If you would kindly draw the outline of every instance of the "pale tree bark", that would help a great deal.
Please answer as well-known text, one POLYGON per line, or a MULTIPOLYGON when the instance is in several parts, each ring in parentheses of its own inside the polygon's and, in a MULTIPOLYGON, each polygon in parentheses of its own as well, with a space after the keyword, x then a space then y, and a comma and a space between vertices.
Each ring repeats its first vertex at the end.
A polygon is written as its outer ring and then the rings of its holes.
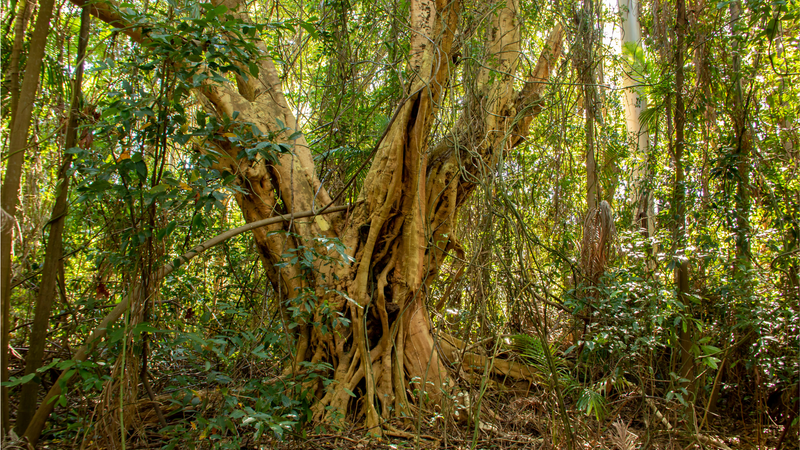
MULTIPOLYGON (((4 382, 8 381, 8 359, 11 295, 11 257, 13 230, 13 224, 19 201, 18 197, 29 128, 39 80, 39 76, 50 26, 54 0, 42 0, 39 5, 39 10, 27 57, 25 71, 16 107, 12 114, 13 119, 8 149, 8 157, 0 200, 2 219, 0 226, 0 309, 2 313, 2 327, 0 331, 2 346, 0 350, 0 369, 2 373, 0 378, 4 382)), ((3 433, 9 429, 9 399, 7 387, 2 387, 2 409, 1 416, 3 433)))
POLYGON ((635 206, 634 218, 648 238, 653 236, 655 231, 655 223, 654 200, 652 193, 652 187, 648 186, 648 180, 651 172, 648 165, 649 134, 647 128, 640 123, 640 114, 649 107, 642 83, 642 73, 637 73, 644 68, 644 58, 638 17, 639 11, 639 3, 635 0, 618 0, 618 6, 622 17, 621 28, 621 50, 625 61, 623 85, 624 89, 625 115, 627 133, 635 163, 632 179, 633 187, 633 199, 635 206))
MULTIPOLYGON (((318 398, 313 410, 317 420, 332 420, 348 410, 352 393, 361 385, 365 391, 358 402, 368 430, 392 429, 385 421, 408 410, 408 390, 419 389, 428 401, 442 399, 448 369, 437 352, 426 305, 428 289, 448 252, 457 246, 454 235, 457 214, 477 182, 498 169, 508 149, 521 143, 538 111, 544 84, 560 54, 563 31, 556 27, 533 73, 526 77, 521 93, 513 89, 520 57, 520 35, 517 0, 508 0, 493 12, 486 38, 487 53, 474 61, 463 111, 454 128, 434 146, 428 140, 442 93, 452 77, 453 43, 457 31, 460 3, 442 0, 413 0, 410 5, 410 47, 406 71, 413 74, 405 88, 406 94, 377 147, 356 204, 350 211, 274 223, 253 230, 260 257, 281 303, 285 321, 295 320, 293 360, 286 368, 287 374, 300 375, 314 372, 333 381, 326 390, 318 377, 305 385, 318 398), (287 251, 301 246, 314 247, 319 238, 338 238, 353 258, 352 264, 322 244, 316 250, 342 264, 315 264, 313 269, 284 261, 287 251), (300 298, 313 304, 302 316, 291 318, 288 307, 300 307, 300 298), (323 305, 350 322, 333 322, 323 305), (318 324, 326 324, 334 332, 323 332, 318 324)), ((278 163, 237 158, 240 148, 222 136, 197 144, 198 150, 218 155, 217 168, 234 174, 244 193, 235 197, 247 222, 255 222, 281 214, 305 210, 320 211, 334 202, 317 176, 311 151, 304 137, 288 138, 299 127, 282 91, 281 80, 262 42, 258 44, 262 53, 258 77, 238 77, 236 85, 208 83, 196 93, 207 110, 220 118, 232 117, 271 136, 273 142, 291 145, 292 153, 277 155, 278 163)), ((95 4, 93 13, 111 23, 120 23, 119 17, 102 4, 95 4)), ((222 3, 248 21, 248 16, 237 0, 222 3)), ((139 33, 133 39, 147 39, 139 33)))

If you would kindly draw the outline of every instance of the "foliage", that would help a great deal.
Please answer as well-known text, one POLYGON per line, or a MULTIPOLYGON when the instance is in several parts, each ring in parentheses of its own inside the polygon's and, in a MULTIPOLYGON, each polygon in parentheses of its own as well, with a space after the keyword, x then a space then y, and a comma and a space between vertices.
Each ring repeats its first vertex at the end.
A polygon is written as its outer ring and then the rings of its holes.
MULTIPOLYGON (((123 377, 114 370, 128 350, 145 357, 144 371, 158 399, 141 396, 142 411, 158 402, 168 424, 164 428, 152 413, 138 425, 158 430, 168 448, 241 448, 270 438, 287 439, 322 430, 312 422, 314 403, 326 393, 342 389, 352 398, 332 428, 363 419, 358 410, 365 386, 345 387, 331 381, 335 368, 326 362, 304 362, 292 373, 300 327, 309 325, 323 336, 348 331, 353 317, 333 307, 334 300, 358 307, 334 269, 358 263, 359 255, 332 234, 308 238, 298 233, 274 232, 267 237, 298 243, 284 248, 278 264, 265 267, 251 235, 236 236, 150 286, 139 323, 112 325, 89 361, 75 362, 70 355, 125 294, 197 244, 246 222, 236 205, 250 189, 218 164, 224 156, 212 143, 239 148, 237 161, 275 167, 302 137, 309 145, 321 182, 343 202, 358 199, 376 148, 406 92, 409 41, 408 2, 257 3, 252 6, 254 23, 216 4, 173 1, 120 4, 119 15, 147 36, 146 44, 134 43, 106 24, 94 23, 78 148, 62 148, 60 130, 69 93, 77 9, 68 5, 54 21, 38 96, 14 244, 12 348, 26 348, 57 168, 62 154, 72 154, 70 203, 57 308, 51 319, 46 366, 25 378, 19 364, 10 366, 12 398, 22 383, 35 379, 48 389, 61 370, 79 375, 57 400, 56 412, 44 438, 54 443, 95 441, 103 391, 123 377), (258 61, 273 58, 301 129, 294 130, 279 120, 267 131, 233 113, 220 120, 196 94, 209 86, 260 77, 258 61), (279 295, 268 274, 297 267, 298 277, 325 282, 279 295), (309 388, 319 379, 324 389, 309 388)), ((798 4, 755 0, 742 3, 742 18, 732 21, 729 1, 698 8, 686 36, 694 60, 687 66, 686 209, 685 238, 675 239, 677 201, 673 194, 675 76, 671 6, 655 0, 643 3, 641 46, 595 41, 602 116, 595 129, 601 195, 618 236, 599 266, 588 272, 581 262, 586 216, 584 93, 572 62, 558 65, 541 101, 542 111, 525 140, 497 154, 497 167, 485 169, 462 209, 442 269, 422 280, 436 329, 458 337, 480 356, 499 349, 536 371, 542 397, 576 416, 548 416, 557 441, 572 417, 576 427, 603 429, 632 410, 650 412, 652 399, 674 425, 690 418, 683 406, 751 424, 789 416, 768 402, 799 384, 800 214, 798 4), (634 70, 651 105, 638 117, 650 133, 647 180, 632 179, 637 158, 627 141, 624 105, 616 93, 624 71, 634 70), (641 181, 655 199, 656 233, 647 236, 635 216, 635 187, 641 181), (672 272, 683 261, 690 262, 690 291, 680 297, 672 272), (691 330, 692 377, 681 372, 681 335, 691 330), (745 104, 736 103, 738 85, 745 104)), ((428 139, 432 146, 462 124, 457 118, 477 89, 472 72, 486 59, 489 18, 500 6, 464 4, 453 66, 428 139)), ((578 23, 561 15, 579 4, 523 1, 519 18, 523 25, 523 67, 532 66, 552 23, 578 23)), ((466 394, 445 393, 456 406, 440 408, 431 424, 448 421, 443 412, 470 408, 460 403, 475 386, 462 379, 463 368, 448 360, 452 376, 466 394)), ((4 84, 14 34, 2 34, 4 84)), ((593 20, 598 33, 617 16, 606 7, 593 20)), ((12 23, 15 8, 4 3, 2 26, 12 23)), ((479 396, 484 397, 492 374, 481 374, 479 396)), ((372 267, 367 277, 373 290, 381 268, 372 267)), ((9 132, 10 112, 3 108, 3 137, 9 132)), ((701 416, 696 421, 701 431, 717 425, 701 416)), ((290 199, 275 199, 275 210, 282 213, 290 199)), ((425 397, 412 383, 409 398, 425 397)), ((495 73, 489 83, 500 86, 504 75, 495 73)))

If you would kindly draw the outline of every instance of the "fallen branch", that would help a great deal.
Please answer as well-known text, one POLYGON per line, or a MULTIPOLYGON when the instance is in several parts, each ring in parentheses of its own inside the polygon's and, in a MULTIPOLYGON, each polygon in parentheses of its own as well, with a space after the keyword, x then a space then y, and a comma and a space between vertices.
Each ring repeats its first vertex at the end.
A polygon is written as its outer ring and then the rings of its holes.
MULTIPOLYGON (((456 338, 441 332, 439 335, 439 344, 445 358, 452 362, 460 362, 462 368, 467 372, 483 371, 491 357, 473 352, 467 348, 467 344, 456 338)), ((532 382, 536 382, 541 376, 538 371, 527 365, 499 358, 494 358, 491 368, 492 372, 496 374, 520 380, 532 382)))

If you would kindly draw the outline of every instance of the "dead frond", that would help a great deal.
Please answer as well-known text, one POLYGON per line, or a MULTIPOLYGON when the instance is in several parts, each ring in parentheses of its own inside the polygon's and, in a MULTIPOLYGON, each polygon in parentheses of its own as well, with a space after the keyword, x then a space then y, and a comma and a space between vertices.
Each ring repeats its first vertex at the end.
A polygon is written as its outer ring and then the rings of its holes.
POLYGON ((611 434, 610 438, 618 450, 633 450, 636 448, 636 444, 638 440, 638 436, 630 431, 627 424, 621 421, 617 421, 612 424, 614 430, 611 434))

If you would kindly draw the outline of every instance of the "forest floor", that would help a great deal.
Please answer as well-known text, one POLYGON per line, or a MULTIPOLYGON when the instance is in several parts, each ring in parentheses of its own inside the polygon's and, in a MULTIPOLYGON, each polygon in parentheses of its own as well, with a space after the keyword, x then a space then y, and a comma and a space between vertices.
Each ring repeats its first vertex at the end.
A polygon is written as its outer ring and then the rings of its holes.
MULTIPOLYGON (((356 429, 347 434, 319 434, 281 441, 269 441, 242 448, 255 449, 293 450, 342 449, 385 450, 414 449, 445 449, 456 450, 479 449, 514 450, 521 449, 544 450, 569 448, 566 442, 555 443, 551 437, 545 437, 531 428, 511 423, 480 427, 476 434, 474 426, 453 428, 445 435, 440 428, 420 429, 419 438, 393 437, 389 436, 382 440, 365 440, 364 430, 356 429)), ((573 449, 578 450, 633 450, 637 449, 668 450, 719 449, 766 450, 775 450, 785 427, 781 426, 761 428, 754 424, 728 423, 713 432, 693 436, 685 431, 656 429, 639 428, 625 425, 624 418, 619 417, 600 425, 595 420, 590 430, 586 423, 574 425, 581 428, 580 433, 575 433, 573 449)), ((795 450, 800 448, 800 434, 795 426, 784 438, 779 450, 795 450)))
MULTIPOLYGON (((297 427, 285 430, 282 439, 275 438, 268 429, 256 440, 253 426, 243 426, 242 417, 229 417, 223 406, 228 399, 212 386, 190 390, 192 401, 181 406, 175 400, 184 390, 159 395, 157 401, 167 419, 168 428, 161 428, 152 402, 145 398, 139 403, 137 416, 136 425, 128 428, 125 450, 144 449, 332 450, 337 449, 381 450, 385 449, 502 450, 530 449, 534 450, 569 449, 566 428, 568 422, 574 450, 690 450, 699 449, 800 450, 800 433, 798 425, 787 427, 797 416, 797 411, 763 402, 763 412, 745 411, 746 405, 719 408, 718 415, 710 414, 701 434, 692 431, 679 417, 677 403, 640 395, 612 393, 604 414, 599 416, 578 411, 573 401, 567 400, 568 421, 562 419, 553 396, 547 390, 534 385, 525 390, 512 390, 505 388, 488 388, 482 396, 478 426, 475 419, 474 406, 471 420, 456 421, 454 414, 441 412, 441 405, 434 405, 435 412, 412 412, 412 418, 392 424, 397 433, 383 434, 382 438, 366 437, 369 433, 358 425, 322 432, 307 424, 298 434, 297 427), (203 432, 203 426, 224 421, 232 428, 215 437, 203 432)), ((71 397, 66 406, 57 407, 37 447, 41 449, 75 449, 108 447, 87 444, 89 434, 103 434, 91 413, 98 405, 96 399, 71 397)), ((29 450, 28 446, 20 442, 3 442, 0 449, 29 450)), ((363 416, 353 413, 344 423, 363 423, 363 416)), ((478 386, 463 386, 472 398, 478 399, 478 386)), ((734 402, 730 399, 723 399, 723 406, 734 402)))
MULTIPOLYGON (((254 441, 251 430, 241 430, 234 446, 225 445, 226 439, 211 440, 191 432, 183 438, 159 433, 157 423, 152 422, 129 432, 125 450, 170 448, 177 449, 236 448, 243 450, 319 450, 352 449, 367 450, 432 449, 462 450, 483 449, 511 450, 522 449, 543 450, 568 448, 562 420, 549 411, 540 410, 541 405, 532 398, 518 398, 503 405, 492 405, 496 412, 491 412, 492 417, 477 427, 472 423, 460 423, 440 417, 429 422, 418 420, 414 423, 406 422, 406 436, 386 434, 381 438, 368 436, 363 428, 355 427, 337 432, 288 434, 281 439, 266 436, 254 441)), ((632 408, 618 411, 617 417, 607 417, 601 424, 593 417, 571 412, 570 422, 575 450, 692 450, 696 449, 789 450, 800 450, 800 434, 796 425, 790 428, 772 422, 770 426, 760 426, 757 422, 746 423, 730 419, 720 418, 713 423, 711 429, 701 434, 692 434, 684 429, 670 428, 664 415, 657 423, 646 422, 656 417, 632 408)), ((72 449, 85 448, 79 440, 49 440, 44 436, 37 449, 72 449)), ((23 445, 3 445, 3 449, 29 449, 23 445)), ((769 415, 763 415, 761 419, 770 420, 769 415)))
MULTIPOLYGON (((353 429, 346 433, 334 434, 308 434, 304 437, 290 437, 283 440, 269 439, 246 443, 241 446, 242 450, 325 450, 348 449, 371 450, 432 449, 452 450, 483 449, 506 450, 529 449, 533 450, 568 449, 566 442, 556 443, 549 439, 509 427, 507 431, 494 427, 490 429, 480 429, 476 434, 473 427, 463 427, 451 430, 446 436, 436 429, 421 430, 419 438, 397 437, 387 436, 382 439, 366 439, 364 429, 353 429)), ((634 450, 638 449, 667 450, 719 449, 774 450, 785 427, 774 426, 762 430, 752 424, 742 427, 731 423, 722 430, 698 436, 692 436, 685 432, 659 430, 649 431, 644 428, 637 428, 614 425, 624 423, 616 420, 608 426, 605 433, 598 432, 575 436, 574 450, 634 450)), ((791 450, 800 448, 800 438, 795 427, 793 435, 786 435, 779 450, 791 450)), ((145 449, 162 448, 155 440, 147 442, 132 442, 128 449, 145 449)), ((179 446, 175 448, 195 448, 192 444, 184 447, 179 446)))

